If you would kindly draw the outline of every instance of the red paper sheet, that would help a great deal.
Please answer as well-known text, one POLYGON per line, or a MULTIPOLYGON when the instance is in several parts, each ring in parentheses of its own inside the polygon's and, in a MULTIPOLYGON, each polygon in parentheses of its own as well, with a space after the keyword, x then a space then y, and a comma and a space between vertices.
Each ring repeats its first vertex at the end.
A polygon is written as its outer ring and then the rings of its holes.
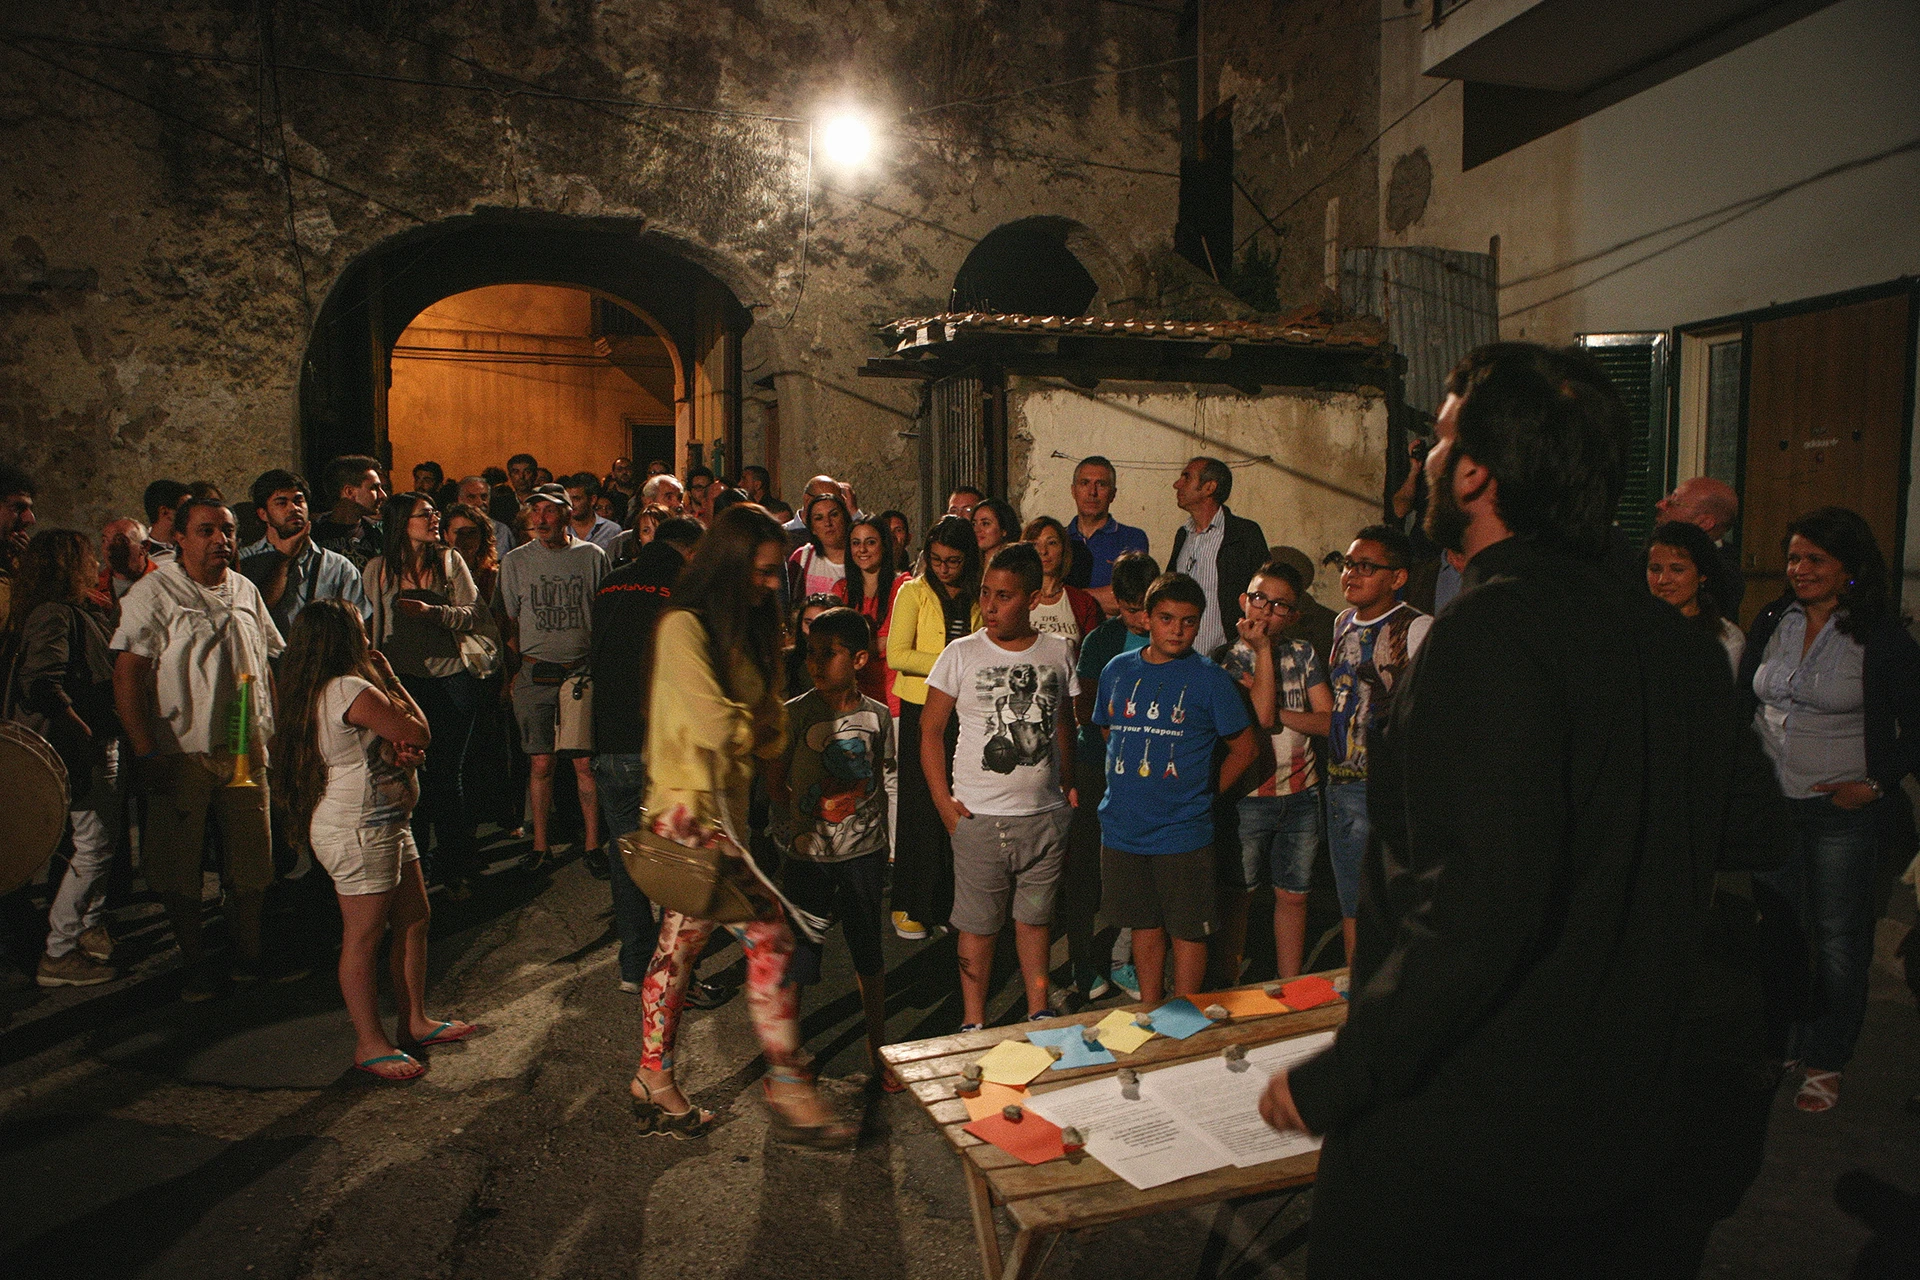
POLYGON ((1336 989, 1329 980, 1319 977, 1305 977, 1286 983, 1281 987, 1281 1000, 1292 1009, 1298 1011, 1335 1001, 1340 998, 1336 989))
POLYGON ((1020 1121, 1009 1121, 1003 1115, 995 1114, 972 1122, 964 1126, 965 1131, 1010 1153, 1032 1166, 1065 1157, 1060 1128, 1028 1110, 1020 1121))

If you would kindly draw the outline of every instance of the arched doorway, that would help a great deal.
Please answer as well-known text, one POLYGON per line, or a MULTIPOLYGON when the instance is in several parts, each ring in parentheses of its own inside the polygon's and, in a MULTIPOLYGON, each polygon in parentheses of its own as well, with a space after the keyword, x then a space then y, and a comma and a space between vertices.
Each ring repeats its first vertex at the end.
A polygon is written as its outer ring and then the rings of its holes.
MULTIPOLYGON (((458 298, 498 305, 511 299, 479 293, 500 286, 534 286, 565 291, 574 312, 586 320, 584 362, 603 362, 608 367, 671 364, 674 470, 719 458, 724 467, 738 467, 740 440, 740 339, 752 319, 728 285, 667 237, 644 231, 634 219, 594 219, 514 211, 490 211, 451 219, 390 238, 354 260, 340 275, 320 311, 302 370, 300 403, 302 450, 310 475, 342 453, 368 453, 393 466, 391 397, 399 339, 429 308, 440 307, 429 322, 478 318, 458 298)), ((403 367, 434 352, 399 352, 403 367)), ((539 314, 539 296, 527 292, 519 301, 539 314)))

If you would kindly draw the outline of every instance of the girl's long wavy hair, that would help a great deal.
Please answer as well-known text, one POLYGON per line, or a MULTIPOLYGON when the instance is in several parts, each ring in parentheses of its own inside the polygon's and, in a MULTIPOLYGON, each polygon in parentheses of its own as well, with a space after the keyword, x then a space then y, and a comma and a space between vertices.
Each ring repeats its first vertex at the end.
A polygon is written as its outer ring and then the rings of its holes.
MULTIPOLYGON (((754 604, 753 561, 758 550, 769 543, 787 546, 784 529, 764 508, 751 503, 734 505, 716 517, 681 574, 674 591, 673 606, 698 616, 707 633, 709 661, 715 680, 737 701, 742 692, 732 687, 733 656, 744 656, 754 665, 768 689, 779 688, 782 624, 776 592, 768 591, 754 604)), ((655 673, 671 681, 674 673, 655 673)))
POLYGON ((37 606, 44 603, 76 604, 94 584, 90 579, 83 579, 83 572, 92 554, 92 543, 85 534, 65 529, 47 529, 36 532, 20 556, 15 572, 15 586, 9 628, 17 633, 37 606))
POLYGON ((307 848, 312 813, 327 789, 328 771, 319 741, 319 702, 330 681, 349 674, 362 677, 379 689, 385 686, 371 664, 366 633, 357 609, 344 599, 326 598, 309 602, 293 620, 277 681, 282 749, 281 780, 293 818, 290 835, 297 848, 307 848))
POLYGON ((964 553, 965 561, 962 573, 956 584, 955 598, 972 599, 978 595, 983 574, 982 558, 972 523, 961 517, 949 515, 941 518, 929 533, 915 567, 915 574, 940 598, 945 598, 942 589, 930 566, 930 549, 936 545, 964 553))

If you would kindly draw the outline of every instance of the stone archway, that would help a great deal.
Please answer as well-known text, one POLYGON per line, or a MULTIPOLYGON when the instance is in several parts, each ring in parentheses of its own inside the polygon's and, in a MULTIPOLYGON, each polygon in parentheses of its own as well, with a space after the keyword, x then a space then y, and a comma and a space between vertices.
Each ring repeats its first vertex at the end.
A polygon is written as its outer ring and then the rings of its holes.
POLYGON ((710 457, 719 442, 737 463, 741 420, 740 338, 753 322, 735 292, 697 252, 644 228, 638 219, 588 218, 520 211, 487 211, 449 219, 391 237, 356 258, 339 276, 320 310, 300 372, 300 449, 309 472, 317 475, 329 458, 345 453, 367 453, 392 463, 387 427, 387 400, 395 342, 417 315, 443 299, 496 284, 564 285, 609 299, 640 318, 668 347, 674 368, 675 469, 683 471, 692 457, 710 457))
POLYGON ((953 284, 952 309, 1071 316, 1107 313, 1109 307, 1133 295, 1123 270, 1096 234, 1081 222, 1055 215, 1040 215, 1017 220, 997 227, 978 242, 957 271, 953 284))

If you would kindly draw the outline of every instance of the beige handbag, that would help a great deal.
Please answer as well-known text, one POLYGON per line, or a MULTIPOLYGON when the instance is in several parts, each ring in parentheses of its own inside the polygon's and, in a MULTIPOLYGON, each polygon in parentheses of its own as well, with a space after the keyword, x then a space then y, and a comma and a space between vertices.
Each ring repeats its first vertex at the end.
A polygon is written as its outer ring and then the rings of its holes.
POLYGON ((560 685, 555 740, 555 751, 591 752, 593 746, 593 693, 590 672, 583 670, 569 675, 560 685))

